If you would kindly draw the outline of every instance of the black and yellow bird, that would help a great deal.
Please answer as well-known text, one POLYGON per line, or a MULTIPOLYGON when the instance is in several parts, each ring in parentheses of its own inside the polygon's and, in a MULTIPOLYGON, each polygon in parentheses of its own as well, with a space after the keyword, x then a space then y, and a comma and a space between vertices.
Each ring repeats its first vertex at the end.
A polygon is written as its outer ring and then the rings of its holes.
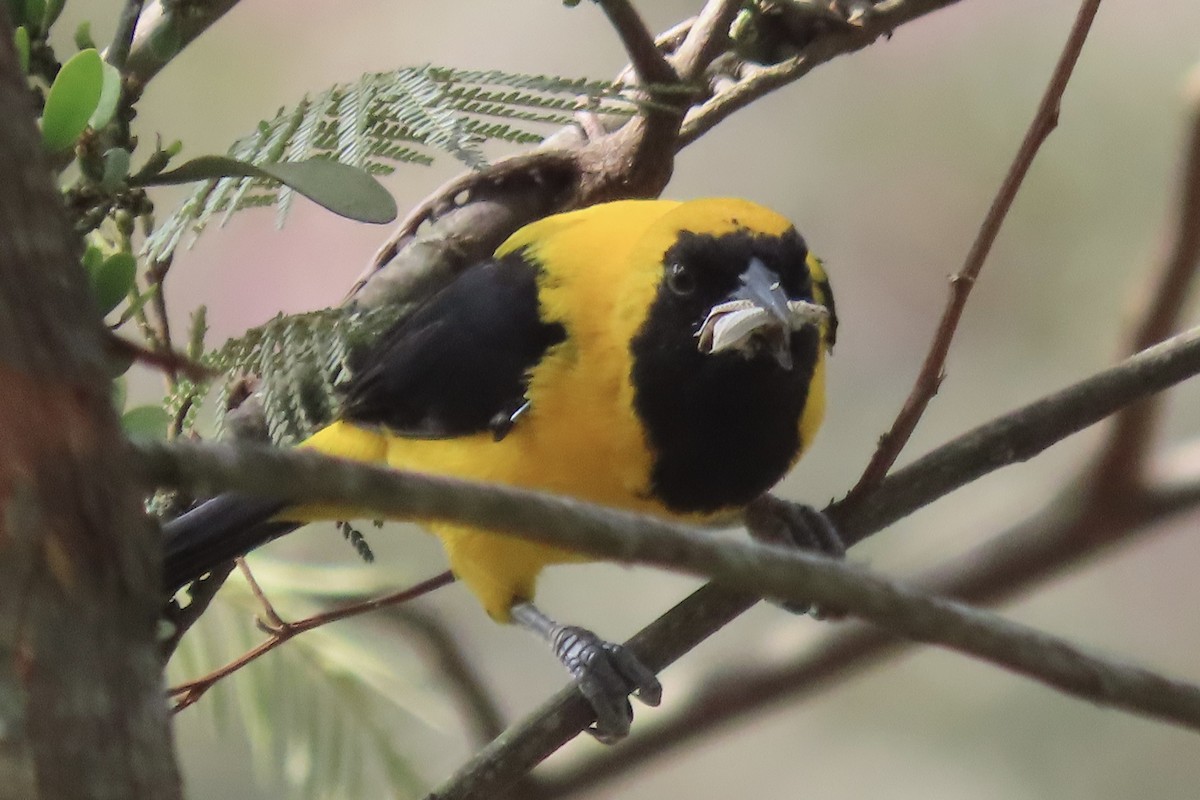
MULTIPOLYGON (((832 345, 837 324, 830 286, 820 263, 788 220, 761 205, 738 199, 617 201, 546 218, 518 230, 490 259, 467 270, 383 335, 360 359, 339 418, 301 445, 324 453, 414 471, 531 488, 672 519, 709 523, 730 519, 782 478, 812 441, 824 413, 825 353, 832 345)), ((631 691, 650 704, 658 703, 659 683, 630 653, 578 627, 558 625, 532 605, 536 579, 544 565, 581 560, 578 554, 473 528, 437 522, 427 526, 441 539, 453 570, 496 621, 519 623, 548 639, 597 713, 596 736, 612 740, 629 732, 631 691)), ((166 580, 171 591, 309 519, 313 510, 287 510, 278 502, 229 494, 204 503, 166 526, 166 580)))

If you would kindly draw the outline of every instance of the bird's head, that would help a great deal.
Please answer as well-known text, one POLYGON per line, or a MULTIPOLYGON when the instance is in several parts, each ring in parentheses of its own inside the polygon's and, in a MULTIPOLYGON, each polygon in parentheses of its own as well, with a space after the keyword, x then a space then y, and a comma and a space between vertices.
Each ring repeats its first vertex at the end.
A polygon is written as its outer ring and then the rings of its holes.
POLYGON ((630 341, 632 404, 654 458, 651 493, 673 510, 706 513, 744 505, 778 481, 816 434, 824 409, 824 355, 834 342, 837 323, 830 286, 820 262, 809 253, 805 241, 786 218, 750 201, 725 198, 690 201, 669 208, 640 237, 630 260, 645 274, 640 325, 630 341))
POLYGON ((662 253, 660 282, 646 323, 662 330, 671 329, 675 335, 658 339, 679 342, 678 332, 686 329, 697 352, 710 356, 738 357, 745 360, 771 359, 781 370, 790 371, 805 357, 804 344, 816 333, 823 349, 833 347, 837 323, 830 286, 820 261, 808 251, 805 241, 786 219, 763 207, 744 201, 723 200, 686 202, 659 221, 656 239, 668 245, 662 253))

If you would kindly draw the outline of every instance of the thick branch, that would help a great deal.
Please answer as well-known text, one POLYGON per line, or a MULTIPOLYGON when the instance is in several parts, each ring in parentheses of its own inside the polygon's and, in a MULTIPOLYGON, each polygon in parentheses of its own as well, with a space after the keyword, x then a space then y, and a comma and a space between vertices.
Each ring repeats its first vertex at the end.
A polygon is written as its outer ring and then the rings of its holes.
POLYGON ((704 529, 696 529, 548 495, 395 471, 298 451, 188 444, 141 445, 140 453, 153 474, 173 474, 175 488, 195 489, 222 484, 224 489, 262 489, 266 482, 284 482, 287 490, 272 492, 289 500, 361 506, 366 513, 488 526, 524 538, 619 562, 650 564, 715 579, 724 585, 785 600, 812 602, 862 617, 915 640, 937 643, 997 663, 1081 697, 1200 729, 1200 688, 1161 678, 1152 673, 1095 656, 1047 634, 944 599, 929 597, 850 564, 798 551, 725 538, 704 529))
MULTIPOLYGON (((1100 556, 1108 545, 1130 542, 1178 512, 1200 506, 1200 466, 1194 457, 1184 470, 1168 468, 1180 459, 1170 454, 1158 470, 1156 487, 1146 494, 1115 497, 1116 506, 1082 505, 1079 491, 1071 490, 1007 531, 913 579, 913 585, 930 594, 950 597, 981 605, 993 605, 1012 599, 1087 559, 1100 556)), ((661 756, 725 729, 762 711, 812 696, 908 649, 911 645, 876 627, 855 625, 838 628, 791 658, 767 665, 745 665, 734 678, 719 678, 704 685, 661 722, 639 730, 619 748, 607 750, 574 767, 540 780, 541 800, 570 796, 626 774, 661 756)), ((1200 442, 1179 448, 1194 455, 1200 442)))
POLYGON ((138 797, 175 798, 182 794, 161 696, 161 666, 157 658, 155 620, 160 603, 160 542, 144 514, 112 403, 104 326, 80 261, 81 248, 53 182, 34 115, 29 88, 17 60, 6 4, 0 4, 0 251, 0 795, 25 799, 138 797))

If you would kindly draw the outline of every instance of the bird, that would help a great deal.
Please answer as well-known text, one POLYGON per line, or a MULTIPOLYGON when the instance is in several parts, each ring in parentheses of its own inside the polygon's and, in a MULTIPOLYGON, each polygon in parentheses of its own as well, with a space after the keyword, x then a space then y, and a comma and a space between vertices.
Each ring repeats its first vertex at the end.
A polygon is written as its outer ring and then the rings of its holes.
MULTIPOLYGON (((544 217, 519 229, 488 258, 472 266, 397 322, 355 358, 338 417, 298 446, 321 453, 420 472, 539 490, 672 520, 711 525, 729 523, 782 478, 811 443, 824 416, 826 355, 836 341, 837 317, 827 271, 786 216, 739 197, 688 200, 618 200, 544 217)), ((547 640, 596 713, 590 733, 608 743, 628 735, 632 719, 631 695, 652 706, 662 698, 659 680, 628 650, 581 627, 560 624, 533 604, 536 580, 544 566, 583 560, 581 554, 459 524, 429 522, 425 526, 440 539, 453 572, 494 620, 527 628, 547 640)), ((164 525, 165 583, 170 594, 232 559, 318 516, 346 518, 354 509, 288 509, 280 500, 226 493, 203 503, 164 525)))

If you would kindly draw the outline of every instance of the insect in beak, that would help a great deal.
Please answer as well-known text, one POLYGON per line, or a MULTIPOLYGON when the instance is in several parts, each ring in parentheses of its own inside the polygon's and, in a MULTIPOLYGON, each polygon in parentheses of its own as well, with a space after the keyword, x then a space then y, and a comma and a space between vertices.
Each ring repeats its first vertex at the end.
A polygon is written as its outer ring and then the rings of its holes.
POLYGON ((737 350, 749 359, 765 348, 784 370, 791 370, 794 362, 791 350, 791 333, 808 325, 817 325, 828 317, 827 308, 809 301, 789 299, 781 286, 777 275, 757 258, 752 258, 739 278, 741 285, 727 300, 712 307, 697 334, 699 351, 708 354, 737 350))

